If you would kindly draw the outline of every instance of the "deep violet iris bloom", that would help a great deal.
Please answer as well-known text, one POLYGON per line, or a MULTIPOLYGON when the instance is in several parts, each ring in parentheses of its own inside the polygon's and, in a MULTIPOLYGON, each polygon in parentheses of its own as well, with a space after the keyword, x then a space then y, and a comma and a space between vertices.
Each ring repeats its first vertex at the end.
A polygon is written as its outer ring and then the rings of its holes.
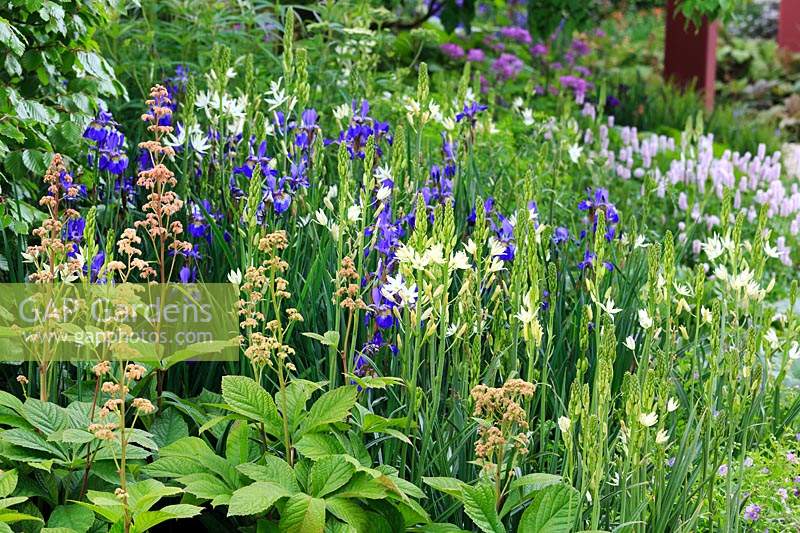
POLYGON ((480 104, 476 102, 472 102, 471 104, 464 104, 462 112, 458 113, 456 116, 456 121, 460 122, 463 120, 469 120, 473 126, 477 120, 476 114, 489 108, 488 106, 480 104))
POLYGON ((125 137, 118 129, 119 124, 115 122, 111 113, 101 109, 98 114, 89 124, 83 133, 83 137, 92 141, 94 146, 87 156, 88 166, 94 166, 96 162, 99 169, 117 175, 123 174, 128 165, 128 159, 124 147, 125 137))
POLYGON ((370 136, 375 136, 376 157, 381 157, 383 153, 380 141, 385 140, 390 146, 393 141, 388 122, 383 122, 376 120, 369 116, 369 104, 367 100, 361 100, 360 105, 353 99, 351 119, 346 129, 340 132, 337 140, 325 139, 324 145, 345 143, 351 159, 358 158, 363 159, 365 155, 364 149, 370 136))

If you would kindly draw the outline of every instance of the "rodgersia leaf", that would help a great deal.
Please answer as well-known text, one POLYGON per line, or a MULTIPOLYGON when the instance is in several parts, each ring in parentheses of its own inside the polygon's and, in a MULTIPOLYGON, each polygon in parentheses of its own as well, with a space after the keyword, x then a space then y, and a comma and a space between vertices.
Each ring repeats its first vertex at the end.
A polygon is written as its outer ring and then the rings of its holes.
POLYGON ((301 493, 291 497, 287 501, 282 514, 280 524, 280 530, 286 533, 323 533, 325 525, 325 514, 326 510, 325 501, 321 499, 312 497, 306 494, 301 493))
POLYGON ((222 395, 229 408, 233 411, 246 417, 251 420, 263 423, 267 432, 275 437, 283 434, 279 415, 275 403, 270 395, 257 383, 253 379, 243 376, 224 376, 222 380, 222 395))
POLYGON ((463 488, 463 493, 464 509, 467 514, 475 524, 479 528, 486 533, 505 533, 505 528, 499 518, 496 508, 495 493, 493 487, 487 483, 481 483, 475 486, 467 486, 463 488))
POLYGON ((520 521, 519 528, 519 533, 566 533, 572 530, 579 508, 579 495, 575 489, 565 484, 558 484, 546 487, 537 493, 529 506, 523 514, 520 521))
POLYGON ((305 433, 311 432, 327 424, 341 421, 347 417, 356 402, 357 396, 357 389, 354 385, 353 386, 339 387, 322 395, 312 406, 305 420, 303 431, 305 433))

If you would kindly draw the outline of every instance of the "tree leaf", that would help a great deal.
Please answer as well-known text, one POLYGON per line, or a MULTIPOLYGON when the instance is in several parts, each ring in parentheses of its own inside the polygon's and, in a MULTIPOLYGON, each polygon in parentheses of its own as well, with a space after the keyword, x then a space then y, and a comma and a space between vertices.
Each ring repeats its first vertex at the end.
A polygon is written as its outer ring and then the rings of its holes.
POLYGON ((23 54, 25 50, 25 46, 20 37, 24 37, 11 25, 7 19, 0 17, 0 41, 10 49, 15 54, 19 56, 23 54))
POLYGON ((572 530, 579 508, 579 493, 572 487, 562 483, 548 486, 536 493, 532 501, 521 517, 518 532, 523 533, 567 533, 572 530))

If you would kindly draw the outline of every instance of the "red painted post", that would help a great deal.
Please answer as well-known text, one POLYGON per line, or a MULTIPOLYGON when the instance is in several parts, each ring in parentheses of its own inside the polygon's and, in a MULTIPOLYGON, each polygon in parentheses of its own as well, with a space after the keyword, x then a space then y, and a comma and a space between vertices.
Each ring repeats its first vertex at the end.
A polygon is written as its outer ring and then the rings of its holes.
POLYGON ((778 39, 778 43, 781 48, 794 52, 800 52, 800 1, 796 0, 782 0, 780 5, 778 39))
MULTIPOLYGON (((676 0, 668 0, 666 14, 665 53, 664 58, 664 79, 673 81, 681 87, 687 87, 693 83, 695 88, 703 93, 706 107, 710 110, 714 106, 716 71, 716 51, 718 27, 718 21, 710 22, 704 19, 699 28, 689 22, 679 13, 675 9, 676 0)), ((800 0, 783 0, 790 2, 800 2, 800 0)))

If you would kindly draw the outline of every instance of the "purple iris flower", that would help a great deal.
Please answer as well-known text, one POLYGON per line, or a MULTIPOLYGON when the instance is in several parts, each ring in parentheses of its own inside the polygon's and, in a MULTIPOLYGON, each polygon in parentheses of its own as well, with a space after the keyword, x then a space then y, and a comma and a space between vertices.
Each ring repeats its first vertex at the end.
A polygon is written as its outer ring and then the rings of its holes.
POLYGON ((273 176, 268 176, 266 181, 265 200, 269 203, 271 203, 276 214, 280 214, 288 210, 291 204, 292 198, 290 194, 285 190, 286 178, 282 178, 278 179, 273 176))
POLYGON ((563 227, 557 227, 554 232, 552 239, 554 244, 558 245, 565 242, 569 239, 569 233, 567 228, 563 227))
POLYGON ((79 218, 75 219, 69 219, 66 224, 64 230, 64 238, 75 243, 80 243, 83 239, 86 222, 84 218, 79 218))
POLYGON ((388 122, 383 122, 376 120, 369 116, 370 107, 367 100, 361 100, 360 104, 353 99, 351 120, 346 129, 340 132, 337 140, 325 139, 324 145, 345 143, 351 159, 358 158, 363 159, 365 155, 364 149, 370 135, 375 137, 376 154, 379 159, 384 153, 381 147, 381 141, 385 140, 390 146, 393 142, 388 122))
POLYGON ((375 324, 381 329, 388 329, 395 325, 395 318, 392 310, 395 306, 395 303, 385 298, 381 292, 379 287, 375 286, 370 293, 372 300, 372 304, 370 307, 370 313, 374 315, 375 324))
POLYGON ((105 262, 105 255, 104 251, 100 250, 93 258, 89 267, 90 277, 90 282, 95 283, 98 281, 98 277, 101 269, 105 262))
POLYGON ((320 129, 317 123, 319 117, 317 111, 312 108, 310 109, 305 109, 301 115, 301 122, 299 132, 296 136, 295 140, 295 144, 304 151, 308 152, 312 149, 315 136, 320 129))
POLYGON ((252 138, 250 142, 250 153, 243 165, 234 168, 234 174, 244 175, 250 180, 253 176, 253 171, 256 165, 259 165, 262 176, 273 175, 277 175, 276 171, 270 167, 271 158, 266 155, 267 147, 267 141, 265 140, 260 143, 258 149, 254 152, 253 146, 256 139, 252 138))
POLYGON ((609 201, 608 192, 605 188, 596 188, 593 193, 588 195, 586 199, 582 200, 578 205, 578 210, 587 212, 592 225, 593 232, 597 230, 597 212, 602 210, 605 214, 606 226, 606 232, 605 237, 609 242, 615 238, 616 234, 616 226, 619 222, 620 218, 615 205, 609 201))
POLYGON ((464 104, 462 112, 458 113, 456 116, 456 121, 460 122, 465 119, 469 120, 473 126, 477 120, 476 114, 489 108, 485 105, 483 105, 473 101, 471 104, 464 104))
POLYGON ((195 282, 197 278, 197 270, 195 266, 191 268, 185 264, 179 272, 179 278, 181 283, 186 284, 195 282))

